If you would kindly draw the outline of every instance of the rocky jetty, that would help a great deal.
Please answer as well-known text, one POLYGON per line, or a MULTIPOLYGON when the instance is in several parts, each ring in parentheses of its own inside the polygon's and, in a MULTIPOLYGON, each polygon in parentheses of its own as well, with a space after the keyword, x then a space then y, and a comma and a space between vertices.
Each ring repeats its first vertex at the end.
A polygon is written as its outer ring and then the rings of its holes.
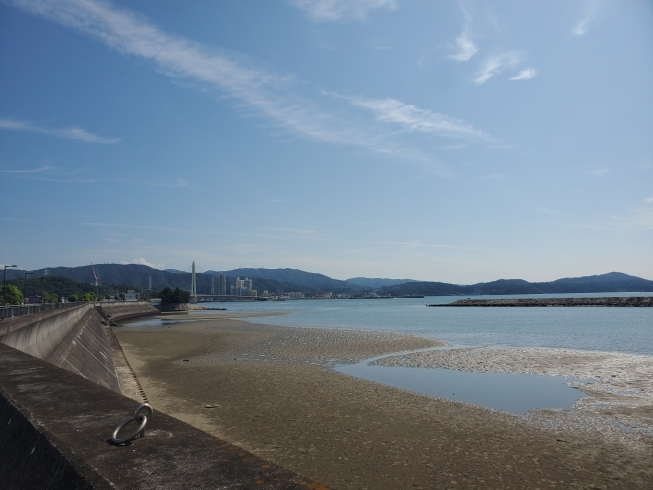
POLYGON ((653 297, 609 297, 587 298, 526 298, 504 299, 463 299, 445 304, 429 304, 426 306, 435 307, 538 307, 561 306, 604 306, 627 307, 653 307, 653 297))

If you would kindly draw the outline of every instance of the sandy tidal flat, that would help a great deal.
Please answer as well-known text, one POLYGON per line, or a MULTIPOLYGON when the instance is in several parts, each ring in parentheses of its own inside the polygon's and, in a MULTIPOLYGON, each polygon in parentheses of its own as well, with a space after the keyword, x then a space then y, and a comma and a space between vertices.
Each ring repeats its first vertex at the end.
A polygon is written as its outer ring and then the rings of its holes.
POLYGON ((374 356, 437 346, 438 341, 402 334, 331 329, 307 329, 260 325, 223 317, 160 328, 121 327, 114 330, 153 407, 170 414, 295 471, 337 489, 478 488, 653 488, 653 452, 650 438, 640 437, 636 440, 607 437, 603 432, 565 423, 545 424, 522 417, 457 402, 432 398, 340 374, 330 368, 336 363, 355 362, 374 356))

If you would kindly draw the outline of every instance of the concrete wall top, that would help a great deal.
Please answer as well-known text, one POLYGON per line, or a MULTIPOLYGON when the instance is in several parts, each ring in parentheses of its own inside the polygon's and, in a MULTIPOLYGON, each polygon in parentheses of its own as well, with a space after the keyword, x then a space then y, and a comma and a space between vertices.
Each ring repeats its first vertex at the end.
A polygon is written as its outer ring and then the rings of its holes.
POLYGON ((116 489, 156 489, 205 488, 238 489, 321 490, 327 488, 264 460, 232 444, 209 435, 178 420, 156 411, 147 426, 145 437, 120 446, 112 445, 108 442, 112 432, 119 423, 132 414, 137 404, 133 400, 29 355, 0 344, 0 486, 4 489, 22 488, 61 489, 111 488, 116 489))
POLYGON ((0 322, 0 337, 10 332, 21 328, 27 325, 50 317, 72 309, 87 308, 89 304, 78 304, 78 305, 63 309, 57 309, 25 315, 5 319, 0 322))
POLYGON ((119 303, 101 303, 100 306, 102 312, 106 317, 110 317, 111 320, 115 320, 124 319, 130 317, 148 315, 158 314, 160 311, 148 302, 139 302, 129 303, 121 302, 119 303))

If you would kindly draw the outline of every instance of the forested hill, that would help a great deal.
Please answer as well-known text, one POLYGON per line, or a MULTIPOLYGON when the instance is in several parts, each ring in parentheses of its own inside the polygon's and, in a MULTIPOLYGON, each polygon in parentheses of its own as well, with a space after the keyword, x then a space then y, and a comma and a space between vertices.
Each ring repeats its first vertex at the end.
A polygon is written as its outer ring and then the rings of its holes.
POLYGON ((393 286, 410 282, 416 282, 412 279, 398 279, 378 278, 374 278, 356 277, 345 280, 348 283, 360 287, 375 288, 373 289, 389 286, 393 286))
POLYGON ((617 272, 612 272, 606 274, 573 278, 566 278, 548 282, 530 282, 519 279, 503 279, 495 281, 470 285, 459 285, 437 282, 412 282, 394 286, 385 287, 377 290, 379 294, 389 294, 394 296, 415 295, 433 296, 456 295, 479 295, 545 294, 594 293, 627 292, 653 292, 653 281, 651 281, 617 272))
MULTIPOLYGON (((313 293, 321 291, 344 292, 353 292, 362 288, 323 275, 290 269, 238 269, 226 272, 227 278, 227 293, 237 277, 253 279, 253 288, 260 293, 266 289, 273 294, 279 294, 294 291, 313 293), (257 273, 264 277, 255 275, 257 273)), ((93 266, 99 276, 101 285, 123 285, 141 290, 148 288, 151 277, 152 289, 159 290, 168 287, 189 290, 191 282, 191 273, 177 270, 159 270, 144 265, 130 264, 98 264, 93 266)), ((89 265, 77 267, 52 267, 47 269, 49 275, 66 277, 82 283, 94 284, 93 268, 89 265)), ((219 292, 219 272, 209 271, 196 274, 197 289, 199 294, 209 294, 211 290, 211 281, 213 276, 215 292, 219 292)), ((7 278, 12 279, 24 278, 24 270, 7 269, 7 278)), ((34 270, 30 278, 44 277, 46 269, 34 270)))
MULTIPOLYGON (((506 279, 470 285, 460 285, 438 282, 409 282, 377 288, 378 294, 388 294, 394 296, 417 295, 431 296, 462 295, 557 294, 572 293, 653 292, 653 281, 615 272, 601 275, 560 279, 549 282, 530 282, 519 279, 506 279)), ((311 293, 323 291, 356 293, 370 291, 372 287, 364 287, 364 278, 358 278, 358 284, 334 279, 322 274, 307 272, 295 269, 266 269, 240 268, 224 272, 227 276, 227 288, 234 284, 237 277, 253 279, 253 287, 260 292, 266 290, 274 294, 296 291, 311 293)), ((166 287, 190 290, 191 272, 179 271, 163 271, 143 265, 99 264, 94 266, 102 285, 126 286, 130 288, 147 289, 151 277, 153 289, 160 290, 166 287)), ((95 283, 90 265, 77 267, 48 267, 49 275, 66 277, 82 283, 95 283)), ((197 274, 197 287, 200 294, 210 294, 212 276, 217 293, 219 286, 219 272, 209 271, 197 274)), ((8 269, 7 274, 8 279, 18 278, 23 280, 25 271, 8 269)), ((46 269, 39 269, 27 278, 43 277, 46 269)), ((367 284, 372 284, 376 281, 396 281, 371 279, 367 284)))
MULTIPOLYGON (((334 279, 322 274, 307 272, 301 270, 285 268, 281 269, 249 268, 240 268, 224 272, 226 275, 232 277, 242 277, 259 278, 293 284, 296 286, 296 291, 309 292, 325 291, 338 292, 354 291, 362 289, 368 289, 348 282, 334 279)), ((206 271, 209 273, 215 273, 212 271, 206 271)))

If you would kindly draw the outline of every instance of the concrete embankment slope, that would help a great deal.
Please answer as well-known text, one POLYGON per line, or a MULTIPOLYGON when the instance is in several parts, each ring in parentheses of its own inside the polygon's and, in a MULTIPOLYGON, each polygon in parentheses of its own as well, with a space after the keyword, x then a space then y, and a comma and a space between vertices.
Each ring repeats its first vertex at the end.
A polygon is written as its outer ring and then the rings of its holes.
MULTIPOLYGON (((4 345, 0 345, 0 478, 0 486, 3 490, 26 489, 170 489, 197 488, 235 490, 249 489, 282 490, 327 490, 324 486, 296 474, 158 411, 148 421, 144 437, 121 446, 112 445, 107 442, 116 426, 135 411, 136 402, 64 370, 4 345)), ((126 430, 134 428, 133 422, 126 430)))
POLYGON ((112 390, 120 392, 121 388, 116 374, 111 347, 108 341, 107 331, 102 318, 92 305, 80 305, 80 306, 43 314, 29 315, 9 321, 22 324, 18 329, 3 324, 3 328, 10 331, 0 337, 0 343, 4 344, 82 376, 112 390))
POLYGON ((153 306, 149 303, 143 302, 138 303, 101 303, 99 307, 101 313, 107 318, 113 321, 126 319, 132 317, 158 314, 160 313, 158 309, 153 306))
POLYGON ((137 303, 102 303, 98 306, 87 304, 67 308, 32 314, 5 320, 0 323, 0 342, 86 378, 114 391, 125 393, 135 399, 144 400, 144 395, 105 319, 117 320, 136 316, 157 314, 158 310, 149 303, 139 302, 137 303))

